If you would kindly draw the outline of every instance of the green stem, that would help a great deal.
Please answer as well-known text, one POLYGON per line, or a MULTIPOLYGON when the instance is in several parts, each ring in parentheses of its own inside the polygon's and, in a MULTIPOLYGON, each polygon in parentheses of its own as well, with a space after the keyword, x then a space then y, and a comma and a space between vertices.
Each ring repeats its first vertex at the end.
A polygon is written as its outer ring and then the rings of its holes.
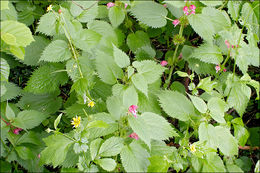
POLYGON ((230 58, 230 48, 228 51, 228 55, 223 64, 222 65, 224 68, 225 66, 225 65, 230 58))
POLYGON ((175 21, 173 19, 166 17, 168 16, 162 16, 165 18, 171 21, 175 21))
POLYGON ((226 0, 224 4, 220 7, 219 6, 218 10, 222 10, 228 2, 228 0, 226 0))

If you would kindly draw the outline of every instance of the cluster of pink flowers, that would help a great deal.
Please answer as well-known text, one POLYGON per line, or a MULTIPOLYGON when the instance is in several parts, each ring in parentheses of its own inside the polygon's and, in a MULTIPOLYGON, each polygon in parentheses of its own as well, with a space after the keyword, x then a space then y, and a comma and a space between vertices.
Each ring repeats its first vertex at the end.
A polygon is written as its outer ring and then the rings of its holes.
POLYGON ((164 60, 160 62, 161 66, 163 66, 163 67, 167 65, 168 63, 168 62, 164 60))
POLYGON ((139 138, 139 137, 136 133, 132 133, 128 136, 131 138, 138 140, 139 138))
POLYGON ((195 14, 195 12, 196 6, 194 5, 190 5, 189 8, 186 6, 184 6, 183 11, 185 15, 195 14))
POLYGON ((175 19, 172 23, 174 26, 175 27, 181 22, 177 19, 175 19))
POLYGON ((137 118, 137 110, 138 106, 136 105, 132 105, 128 108, 128 112, 133 114, 134 117, 137 118))
MULTIPOLYGON (((111 2, 107 3, 107 9, 111 8, 111 7, 115 6, 115 3, 111 2)), ((126 3, 125 2, 124 7, 127 8, 128 4, 126 3)))
MULTIPOLYGON (((220 65, 216 65, 218 66, 215 66, 216 73, 218 73, 221 69, 220 65)), ((223 72, 226 72, 226 69, 223 69, 223 72)))
POLYGON ((24 130, 21 128, 15 128, 13 131, 13 133, 18 135, 20 131, 24 130))

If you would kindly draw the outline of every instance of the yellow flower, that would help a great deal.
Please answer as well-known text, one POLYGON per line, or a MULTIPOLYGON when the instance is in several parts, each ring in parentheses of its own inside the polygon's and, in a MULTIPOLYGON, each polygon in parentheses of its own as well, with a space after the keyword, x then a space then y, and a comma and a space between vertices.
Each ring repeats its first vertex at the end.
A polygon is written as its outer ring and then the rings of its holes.
POLYGON ((81 119, 81 117, 77 117, 77 116, 74 118, 73 119, 71 122, 72 125, 75 125, 73 127, 77 128, 78 127, 79 127, 81 119))
POLYGON ((194 153, 196 150, 195 145, 190 145, 190 151, 194 153))
POLYGON ((93 101, 89 101, 88 103, 88 107, 94 107, 95 103, 93 101))
POLYGON ((49 5, 47 8, 47 12, 51 11, 52 9, 52 5, 49 5))

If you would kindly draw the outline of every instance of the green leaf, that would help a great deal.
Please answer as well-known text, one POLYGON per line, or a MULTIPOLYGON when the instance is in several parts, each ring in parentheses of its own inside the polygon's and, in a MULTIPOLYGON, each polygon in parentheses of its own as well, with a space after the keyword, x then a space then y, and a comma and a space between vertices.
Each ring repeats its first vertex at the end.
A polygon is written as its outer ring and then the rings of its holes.
POLYGON ((24 144, 28 143, 41 146, 42 144, 42 142, 40 138, 40 134, 38 133, 33 132, 35 131, 30 131, 22 135, 19 139, 19 141, 17 141, 17 145, 24 144))
MULTIPOLYGON (((1 10, 1 19, 2 21, 7 20, 15 20, 13 21, 17 20, 17 12, 13 4, 14 3, 8 3, 8 8, 10 9, 7 9, 1 10)), ((3 2, 2 0, 1 2, 3 2)))
MULTIPOLYGON (((33 37, 35 41, 36 42, 32 42, 29 46, 28 45, 25 49, 24 61, 23 62, 27 65, 34 65, 32 66, 38 65, 38 62, 41 56, 44 49, 50 42, 50 41, 41 36, 33 36, 33 37)), ((52 49, 51 51, 53 51, 52 49)))
POLYGON ((0 59, 0 69, 1 79, 0 77, 1 81, 8 81, 10 70, 10 68, 8 63, 5 59, 1 58, 0 59))
POLYGON ((228 110, 228 106, 225 101, 224 101, 221 99, 216 97, 212 97, 208 102, 208 107, 210 111, 211 115, 213 119, 220 123, 226 123, 225 119, 224 118, 224 113, 228 110))
POLYGON ((206 113, 207 109, 207 106, 203 99, 200 98, 196 96, 189 95, 190 98, 196 109, 200 111, 202 113, 206 113))
POLYGON ((40 61, 55 62, 61 62, 70 59, 72 55, 71 54, 68 44, 68 43, 62 40, 54 40, 56 41, 52 41, 44 50, 40 59, 40 61))
POLYGON ((56 33, 56 28, 57 24, 56 22, 56 18, 55 14, 58 15, 58 14, 54 12, 55 13, 49 12, 51 13, 47 13, 42 16, 41 17, 39 23, 37 27, 36 32, 39 32, 44 34, 48 36, 54 36, 56 33))
POLYGON ((32 159, 36 156, 35 155, 28 147, 22 146, 16 146, 15 149, 16 153, 17 152, 19 156, 20 157, 25 160, 32 159))
POLYGON ((203 160, 203 167, 201 171, 202 172, 226 172, 226 170, 222 160, 217 154, 211 152, 206 155, 206 158, 207 159, 203 160))
POLYGON ((15 114, 11 107, 7 104, 9 103, 7 103, 6 108, 6 115, 5 113, 6 118, 10 119, 8 120, 13 120, 15 118, 15 114))
POLYGON ((235 160, 235 164, 239 166, 243 171, 248 172, 250 171, 253 163, 252 162, 250 158, 245 156, 244 156, 240 157, 241 158, 235 160))
POLYGON ((211 82, 211 77, 205 77, 207 78, 203 78, 202 81, 201 79, 198 85, 197 84, 197 88, 198 88, 202 89, 208 93, 211 93, 216 86, 216 82, 212 81, 211 82))
POLYGON ((40 163, 41 164, 51 164, 55 167, 61 164, 65 159, 69 149, 73 142, 72 140, 60 134, 53 134, 55 135, 51 135, 46 138, 43 139, 47 147, 41 152, 40 163))
POLYGON ((9 49, 11 53, 12 54, 18 58, 19 59, 24 60, 25 52, 25 51, 24 47, 10 46, 10 49, 9 49))
POLYGON ((110 158, 104 158, 102 159, 96 160, 96 163, 100 165, 104 170, 109 171, 113 171, 116 167, 117 163, 115 162, 116 161, 110 158))
POLYGON ((147 173, 148 172, 167 172, 170 165, 166 159, 162 156, 153 156, 149 158, 150 163, 151 163, 148 167, 147 173))
POLYGON ((62 113, 55 119, 54 124, 54 126, 55 130, 56 130, 61 118, 63 114, 62 113))
POLYGON ((161 95, 158 95, 160 104, 164 111, 170 116, 174 118, 176 118, 182 121, 188 121, 190 116, 195 114, 193 105, 192 104, 184 95, 176 91, 163 91, 159 94, 161 95))
POLYGON ((1 88, 4 87, 6 88, 6 92, 1 95, 1 102, 3 102, 7 100, 10 100, 20 95, 21 91, 21 89, 13 83, 9 82, 1 82, 1 88))
POLYGON ((126 53, 119 49, 114 45, 113 46, 113 55, 115 62, 119 67, 124 68, 130 65, 130 60, 128 56, 127 57, 126 53))
POLYGON ((123 102, 124 106, 128 108, 129 106, 134 105, 138 105, 138 95, 134 87, 133 86, 129 86, 124 92, 123 97, 123 102))
POLYGON ((165 69, 165 68, 160 65, 161 64, 156 64, 156 62, 149 60, 145 60, 140 62, 136 61, 133 64, 133 65, 137 70, 139 75, 140 73, 144 78, 148 85, 149 84, 156 82, 162 75, 165 69))
POLYGON ((131 79, 131 80, 136 88, 146 95, 147 97, 148 93, 148 85, 143 75, 138 73, 136 74, 134 74, 131 79))
POLYGON ((209 1, 205 0, 201 0, 199 1, 207 6, 215 6, 222 5, 222 1, 209 1))
POLYGON ((127 69, 128 79, 130 79, 130 78, 134 73, 135 69, 131 66, 130 65, 127 69))
POLYGON ((118 27, 124 20, 125 19, 125 15, 124 11, 121 7, 117 6, 114 6, 110 8, 108 14, 109 19, 111 23, 114 28, 118 27))
POLYGON ((8 5, 9 1, 1 1, 1 5, 0 3, 1 7, 1 10, 9 9, 8 5))
POLYGON ((108 97, 108 99, 106 101, 107 108, 109 112, 112 116, 114 119, 119 120, 122 114, 126 112, 123 111, 126 111, 124 105, 123 107, 123 102, 121 97, 117 96, 110 96, 112 97, 108 97))
POLYGON ((100 120, 95 120, 89 123, 88 124, 86 127, 87 128, 96 128, 94 127, 103 128, 108 128, 109 126, 110 125, 105 122, 100 120))
POLYGON ((32 34, 29 28, 25 25, 16 21, 8 20, 1 22, 1 39, 5 42, 10 45, 16 46, 20 47, 19 46, 25 47, 30 44, 34 40, 32 36, 32 34))
POLYGON ((99 152, 99 155, 105 157, 114 156, 120 153, 122 148, 123 148, 124 144, 123 146, 123 139, 118 137, 112 137, 108 139, 101 145, 99 152))
POLYGON ((139 30, 134 33, 130 33, 127 37, 127 44, 130 49, 131 50, 135 53, 140 48, 147 45, 150 47, 150 40, 148 34, 143 31, 141 31, 139 30))
POLYGON ((250 134, 249 133, 248 131, 244 126, 243 120, 240 118, 236 118, 232 120, 232 122, 234 129, 234 135, 237 140, 238 140, 238 144, 241 146, 244 146, 246 143, 248 139, 250 134))
POLYGON ((36 70, 34 71, 29 80, 27 83, 27 86, 25 87, 25 91, 31 92, 36 94, 47 93, 51 93, 58 90, 60 85, 64 85, 67 82, 68 78, 66 72, 58 72, 56 71, 63 70, 64 66, 61 64, 47 64, 40 67, 36 70))
POLYGON ((136 53, 136 57, 135 57, 137 61, 147 60, 152 59, 156 56, 156 53, 154 49, 149 45, 146 45, 142 47, 137 49, 136 53))
POLYGON ((42 121, 46 119, 49 115, 45 114, 42 113, 34 110, 24 110, 26 111, 21 111, 14 120, 12 124, 17 127, 24 129, 31 129, 39 125, 42 121))
POLYGON ((128 146, 124 146, 120 154, 121 159, 123 167, 126 172, 146 172, 147 170, 147 168, 150 163, 148 159, 150 156, 146 149, 141 146, 140 144, 135 141, 128 146))
POLYGON ((195 49, 192 55, 191 56, 204 62, 208 63, 219 64, 223 61, 223 57, 220 49, 216 46, 215 45, 206 43, 206 44, 201 45, 199 48, 195 49))
POLYGON ((206 141, 206 146, 210 147, 211 148, 216 149, 217 145, 216 133, 215 130, 214 126, 210 124, 206 124, 204 121, 203 123, 201 123, 198 130, 199 136, 199 140, 203 142, 204 141, 206 141))
POLYGON ((244 172, 241 168, 234 164, 228 164, 226 165, 228 172, 244 172))
POLYGON ((167 22, 165 17, 167 16, 168 12, 163 6, 159 4, 154 2, 149 1, 147 2, 141 2, 137 4, 131 8, 131 12, 134 16, 136 18, 141 22, 151 27, 156 28, 162 27, 166 25, 167 22))
POLYGON ((242 5, 241 1, 229 1, 227 5, 228 7, 228 12, 232 18, 233 20, 237 21, 239 17, 240 13, 241 5, 242 5))
POLYGON ((74 17, 78 17, 77 18, 80 22, 85 23, 91 21, 97 17, 98 13, 98 3, 97 3, 94 1, 74 1, 71 3, 70 10, 71 13, 74 17))
POLYGON ((90 145, 90 149, 91 159, 94 160, 98 153, 100 147, 103 140, 100 138, 96 138, 98 139, 93 140, 90 145))

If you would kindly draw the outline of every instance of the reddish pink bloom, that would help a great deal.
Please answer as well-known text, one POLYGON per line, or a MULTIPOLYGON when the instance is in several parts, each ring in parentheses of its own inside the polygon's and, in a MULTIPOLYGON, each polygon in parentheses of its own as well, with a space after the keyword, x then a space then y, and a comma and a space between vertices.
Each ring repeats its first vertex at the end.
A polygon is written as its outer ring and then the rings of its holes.
MULTIPOLYGON (((228 49, 230 48, 230 44, 227 39, 226 41, 225 39, 225 43, 228 49)), ((233 44, 232 47, 233 49, 233 44)))
POLYGON ((167 4, 162 5, 166 8, 167 8, 167 4))
POLYGON ((128 4, 126 3, 124 4, 125 10, 127 8, 128 4))
POLYGON ((218 65, 214 68, 216 69, 216 73, 218 73, 220 71, 221 67, 218 65))
POLYGON ((136 133, 132 133, 128 136, 131 138, 138 140, 139 138, 139 137, 136 133))
POLYGON ((223 72, 226 72, 228 70, 224 69, 223 68, 223 72))
POLYGON ((196 7, 195 5, 191 5, 189 6, 190 10, 195 11, 196 7))
POLYGON ((168 62, 164 60, 163 61, 162 60, 160 64, 162 65, 160 66, 165 66, 169 63, 168 62))
POLYGON ((184 6, 183 11, 185 15, 189 15, 189 11, 188 13, 189 10, 187 6, 184 6))
POLYGON ((195 14, 195 11, 191 11, 190 14, 195 14))
POLYGON ((175 19, 172 23, 174 26, 175 27, 181 22, 177 19, 175 19))
POLYGON ((115 4, 111 2, 107 3, 107 8, 111 8, 111 7, 115 6, 115 4))
POLYGON ((129 112, 133 114, 136 119, 137 117, 137 110, 135 110, 139 107, 135 105, 131 105, 128 110, 129 112))
POLYGON ((38 154, 37 157, 40 158, 40 154, 38 154))
POLYGON ((13 133, 18 135, 20 131, 24 130, 20 128, 17 128, 13 130, 13 133))
POLYGON ((59 8, 58 13, 61 14, 62 12, 61 8, 60 10, 59 8))

